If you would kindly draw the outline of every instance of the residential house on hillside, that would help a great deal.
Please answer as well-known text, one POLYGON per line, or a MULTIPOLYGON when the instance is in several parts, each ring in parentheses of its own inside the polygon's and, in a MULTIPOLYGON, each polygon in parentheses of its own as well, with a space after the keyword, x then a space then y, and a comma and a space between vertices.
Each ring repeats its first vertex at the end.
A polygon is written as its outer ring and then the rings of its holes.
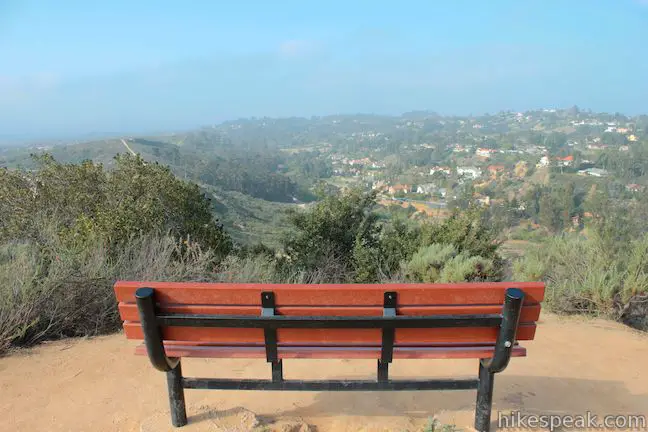
POLYGON ((636 135, 632 134, 628 136, 627 137, 628 141, 634 142, 638 141, 638 139, 636 135))
POLYGON ((368 158, 364 158, 362 159, 350 160, 349 159, 348 164, 352 166, 358 165, 362 166, 371 165, 372 163, 372 161, 368 158))
POLYGON ((390 186, 388 190, 389 194, 394 195, 400 192, 402 192, 406 194, 410 192, 411 191, 411 187, 410 185, 396 184, 397 185, 390 186))
POLYGON ((596 168, 590 168, 583 170, 579 170, 578 174, 583 175, 588 175, 596 177, 605 177, 608 175, 608 171, 604 169, 596 168))
POLYGON ((371 189, 374 190, 382 191, 388 188, 388 186, 386 182, 382 180, 378 180, 378 181, 373 182, 371 189))
POLYGON ((475 152, 475 154, 479 157, 485 158, 489 158, 494 155, 497 151, 498 150, 487 148, 478 148, 475 152))
POLYGON ((501 173, 505 172, 505 166, 503 165, 490 165, 486 168, 492 178, 496 178, 501 173))
POLYGON ((432 183, 426 183, 428 184, 423 184, 417 185, 416 192, 416 193, 423 194, 432 194, 436 189, 436 185, 432 183))
POLYGON ((607 148, 608 146, 604 144, 596 143, 592 143, 587 145, 587 148, 591 150, 603 150, 607 148))
POLYGON ((540 160, 536 165, 538 167, 546 167, 549 165, 550 161, 549 162, 549 157, 545 155, 546 156, 542 156, 540 160))
POLYGON ((446 166, 436 166, 431 168, 429 173, 430 175, 434 175, 437 172, 441 172, 447 174, 445 175, 450 175, 451 173, 451 168, 446 166))
POLYGON ((482 173, 481 169, 477 167, 472 166, 469 166, 465 167, 458 167, 457 169, 457 173, 459 176, 463 176, 468 177, 475 179, 479 177, 481 177, 482 173))
POLYGON ((556 160, 559 166, 563 166, 567 167, 568 166, 572 166, 574 162, 574 158, 573 154, 565 157, 556 157, 556 160))
POLYGON ((625 189, 631 192, 644 192, 642 191, 646 188, 644 186, 637 184, 628 184, 625 189))
POLYGON ((532 146, 527 148, 526 151, 527 153, 532 154, 541 154, 546 153, 547 150, 545 146, 539 146, 535 145, 537 146, 532 146))

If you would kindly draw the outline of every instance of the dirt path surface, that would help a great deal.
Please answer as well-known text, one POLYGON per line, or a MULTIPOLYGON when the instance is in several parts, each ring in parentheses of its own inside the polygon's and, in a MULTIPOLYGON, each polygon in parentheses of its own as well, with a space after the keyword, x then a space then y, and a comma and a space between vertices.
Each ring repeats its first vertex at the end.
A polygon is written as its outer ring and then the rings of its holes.
MULTIPOLYGON (((150 366, 147 358, 133 355, 134 344, 120 334, 101 338, 62 341, 15 353, 0 360, 0 431, 174 431, 169 422, 165 376, 150 366)), ((648 336, 603 320, 563 319, 545 313, 540 322, 536 340, 526 344, 529 357, 513 359, 507 370, 496 376, 493 419, 495 424, 499 412, 521 411, 526 414, 584 414, 588 411, 598 414, 648 414, 648 336)), ((186 390, 189 425, 176 431, 281 431, 285 432, 326 431, 420 431, 433 415, 444 423, 469 431, 472 423, 475 391, 415 392, 370 392, 328 393, 306 392, 247 392, 186 390)), ((286 378, 373 378, 375 366, 372 361, 315 360, 285 361, 284 370, 286 378)), ((185 376, 269 378, 269 367, 261 360, 212 360, 190 359, 182 362, 185 376)), ((477 370, 477 360, 448 361, 403 360, 394 362, 393 377, 474 376, 477 370)))

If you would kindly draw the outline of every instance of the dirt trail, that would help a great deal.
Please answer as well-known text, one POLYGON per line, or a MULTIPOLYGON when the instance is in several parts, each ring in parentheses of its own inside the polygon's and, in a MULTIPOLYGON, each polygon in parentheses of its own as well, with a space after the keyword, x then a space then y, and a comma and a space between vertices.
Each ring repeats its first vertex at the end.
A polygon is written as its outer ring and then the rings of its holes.
MULTIPOLYGON (((154 371, 146 358, 132 355, 134 345, 121 334, 87 340, 70 340, 47 344, 28 351, 21 351, 0 360, 0 431, 170 431, 164 374, 154 371)), ((648 414, 648 336, 603 320, 563 319, 545 313, 540 323, 536 340, 527 344, 528 358, 513 359, 507 370, 497 376, 495 383, 494 421, 499 411, 519 410, 527 414, 584 414, 588 411, 598 414, 648 414)), ((254 412, 262 422, 281 421, 278 431, 307 431, 306 422, 321 431, 418 431, 433 416, 465 430, 472 425, 475 391, 358 393, 272 392, 243 392, 186 390, 190 425, 177 431, 245 431, 255 422, 254 412)), ((373 377, 375 365, 372 361, 293 360, 285 363, 284 370, 287 378, 373 377)), ((269 377, 269 367, 261 360, 213 360, 192 359, 182 362, 186 376, 238 377, 269 377)), ((404 360, 395 362, 392 369, 394 377, 471 376, 477 371, 477 360, 447 361, 404 360)))
POLYGON ((121 141, 121 142, 132 155, 135 156, 137 155, 128 144, 124 139, 120 139, 121 141))

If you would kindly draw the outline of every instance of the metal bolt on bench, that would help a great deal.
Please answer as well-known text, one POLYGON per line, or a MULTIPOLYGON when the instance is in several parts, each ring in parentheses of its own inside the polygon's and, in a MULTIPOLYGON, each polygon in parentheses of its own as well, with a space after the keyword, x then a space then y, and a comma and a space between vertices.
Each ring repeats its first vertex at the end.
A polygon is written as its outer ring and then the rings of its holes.
POLYGON ((167 374, 167 378, 172 424, 177 427, 188 424, 183 389, 275 390, 327 391, 456 390, 477 389, 475 428, 479 431, 489 431, 492 404, 494 375, 506 369, 516 344, 516 336, 525 295, 520 288, 506 288, 501 313, 481 314, 452 314, 421 316, 397 314, 398 296, 396 291, 384 291, 382 316, 291 316, 276 314, 275 293, 270 291, 261 291, 261 315, 229 315, 161 313, 156 306, 156 292, 154 288, 143 287, 136 290, 135 297, 147 354, 153 366, 167 374), (277 333, 278 329, 381 329, 382 337, 376 380, 284 380, 282 361, 280 357, 277 333), (477 327, 499 327, 492 357, 480 359, 478 379, 393 380, 389 379, 389 366, 394 356, 395 333, 397 329, 474 328, 477 327), (266 361, 271 364, 271 380, 190 378, 182 376, 180 358, 166 357, 162 328, 181 327, 252 328, 263 329, 266 361))

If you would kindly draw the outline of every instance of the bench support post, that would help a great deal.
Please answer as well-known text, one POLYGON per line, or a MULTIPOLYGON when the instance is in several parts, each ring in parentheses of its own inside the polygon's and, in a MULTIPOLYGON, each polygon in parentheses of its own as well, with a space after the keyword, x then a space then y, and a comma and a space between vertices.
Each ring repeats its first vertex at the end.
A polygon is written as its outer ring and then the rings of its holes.
POLYGON ((488 432, 490 429, 490 424, 492 405, 492 401, 494 381, 494 373, 490 372, 481 360, 479 366, 479 383, 477 392, 477 396, 475 416, 475 429, 479 432, 488 432))
POLYGON ((378 382, 388 382, 389 380, 389 363, 383 361, 379 359, 377 363, 377 378, 378 382))
MULTIPOLYGON (((278 349, 277 330, 272 328, 264 328, 264 334, 266 354, 266 359, 271 365, 271 377, 273 382, 279 382, 283 381, 283 372, 282 361, 278 355, 278 349)), ((274 292, 261 292, 261 300, 262 308, 261 315, 265 317, 273 317, 276 315, 275 306, 275 299, 274 292)))
MULTIPOLYGON (((381 357, 378 361, 377 370, 377 382, 389 382, 389 365, 393 359, 393 352, 395 336, 395 328, 383 328, 382 331, 381 357)), ((397 294, 396 292, 391 291, 384 293, 383 310, 383 317, 391 318, 396 316, 397 294)))
POLYGON ((271 362, 272 373, 271 377, 273 382, 279 382, 283 381, 283 373, 282 360, 277 360, 271 362))
POLYGON ((148 356, 153 366, 159 371, 166 372, 175 368, 179 364, 180 358, 170 358, 166 356, 161 329, 158 324, 156 316, 155 293, 154 289, 144 287, 136 290, 135 297, 143 333, 148 356))
POLYGON ((523 291, 517 288, 508 288, 505 294, 505 300, 502 313, 502 320, 496 343, 493 357, 489 359, 481 359, 479 366, 479 384, 477 395, 475 418, 475 429, 479 432, 489 432, 490 424, 494 379, 494 374, 503 371, 508 365, 516 338, 524 296, 523 291))
POLYGON ((186 425, 187 421, 183 382, 181 367, 181 363, 179 361, 176 367, 166 372, 171 416, 173 426, 178 427, 186 425))

